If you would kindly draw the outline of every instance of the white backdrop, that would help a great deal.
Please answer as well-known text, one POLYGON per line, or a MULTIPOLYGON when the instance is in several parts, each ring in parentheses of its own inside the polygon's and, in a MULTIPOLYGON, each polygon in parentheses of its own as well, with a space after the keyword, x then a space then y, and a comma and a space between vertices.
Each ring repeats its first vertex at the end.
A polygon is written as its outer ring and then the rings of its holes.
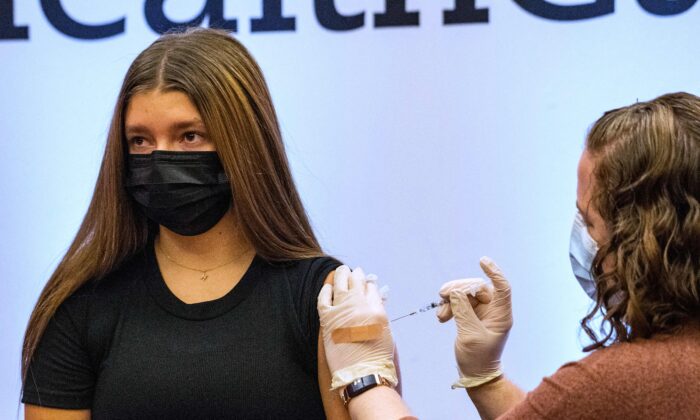
MULTIPOLYGON (((535 16, 516 3, 547 3, 542 1, 478 1, 478 7, 489 9, 488 23, 443 25, 443 10, 454 8, 455 0, 407 0, 407 10, 420 12, 419 26, 375 29, 373 14, 384 10, 384 0, 335 0, 338 12, 349 15, 365 12, 364 26, 350 31, 331 31, 319 24, 312 1, 284 1, 284 15, 296 17, 296 31, 251 32, 250 19, 261 16, 261 1, 224 1, 224 17, 238 19, 237 37, 251 50, 265 72, 279 115, 296 182, 325 250, 353 266, 360 265, 392 288, 387 309, 393 318, 434 300, 441 283, 454 278, 480 275, 477 258, 488 254, 501 265, 513 284, 515 324, 503 357, 507 375, 529 390, 564 362, 581 357, 580 320, 590 303, 570 272, 567 241, 574 212, 576 165, 587 128, 603 111, 679 89, 699 94, 700 52, 698 46, 700 5, 681 13, 663 17, 649 13, 635 1, 616 1, 614 12, 594 19, 559 21, 535 16)), ((59 32, 48 20, 39 2, 14 1, 14 17, 8 17, 11 1, 1 0, 0 28, 12 18, 15 26, 28 26, 28 39, 0 40, 0 237, 0 419, 19 416, 19 364, 22 334, 38 293, 72 239, 89 202, 117 92, 128 65, 157 35, 146 22, 143 1, 122 2, 65 0, 60 3, 74 20, 96 24, 125 18, 122 34, 97 40, 82 40, 59 32)), ((454 325, 438 325, 433 312, 404 319, 392 325, 401 356, 404 397, 420 419, 466 419, 478 417, 463 391, 449 389, 457 374, 452 352, 454 325)), ((169 19, 185 21, 199 13, 205 1, 168 0, 164 9, 169 19)), ((645 4, 692 5, 694 1, 640 1, 645 4)), ((578 1, 556 1, 560 6, 582 4, 578 1)))

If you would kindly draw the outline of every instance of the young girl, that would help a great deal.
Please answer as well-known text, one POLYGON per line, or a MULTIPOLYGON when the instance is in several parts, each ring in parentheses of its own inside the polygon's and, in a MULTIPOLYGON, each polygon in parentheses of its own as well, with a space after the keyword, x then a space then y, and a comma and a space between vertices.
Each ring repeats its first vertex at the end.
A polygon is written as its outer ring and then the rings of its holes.
POLYGON ((253 418, 319 418, 347 415, 337 395, 329 393, 330 378, 319 336, 316 298, 324 281, 340 263, 324 255, 311 228, 291 176, 272 102, 260 69, 245 48, 226 33, 205 28, 163 35, 135 59, 128 71, 119 94, 96 187, 89 209, 74 241, 44 289, 33 312, 25 336, 23 359, 25 418, 253 418))

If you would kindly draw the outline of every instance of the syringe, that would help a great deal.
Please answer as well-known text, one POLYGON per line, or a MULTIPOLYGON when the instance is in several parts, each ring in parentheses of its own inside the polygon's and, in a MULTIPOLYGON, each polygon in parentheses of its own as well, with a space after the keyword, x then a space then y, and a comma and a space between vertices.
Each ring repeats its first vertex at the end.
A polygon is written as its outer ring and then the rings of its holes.
POLYGON ((417 310, 410 313, 391 320, 391 322, 397 321, 397 320, 420 313, 427 312, 431 310, 439 307, 446 303, 448 303, 448 301, 444 299, 442 299, 442 300, 430 303, 421 307, 417 310))

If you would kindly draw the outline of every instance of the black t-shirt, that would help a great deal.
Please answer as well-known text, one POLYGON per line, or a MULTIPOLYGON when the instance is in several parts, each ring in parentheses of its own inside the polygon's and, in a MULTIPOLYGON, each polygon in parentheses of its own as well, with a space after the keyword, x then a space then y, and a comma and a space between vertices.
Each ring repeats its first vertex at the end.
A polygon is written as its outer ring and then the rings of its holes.
POLYGON ((308 419, 325 418, 317 378, 317 343, 319 328, 316 299, 325 278, 340 263, 327 257, 272 264, 256 256, 240 281, 228 294, 216 300, 186 305, 168 289, 159 270, 152 245, 101 280, 89 282, 61 305, 49 324, 34 355, 23 388, 23 403, 70 409, 92 409, 92 418, 263 418, 308 419))

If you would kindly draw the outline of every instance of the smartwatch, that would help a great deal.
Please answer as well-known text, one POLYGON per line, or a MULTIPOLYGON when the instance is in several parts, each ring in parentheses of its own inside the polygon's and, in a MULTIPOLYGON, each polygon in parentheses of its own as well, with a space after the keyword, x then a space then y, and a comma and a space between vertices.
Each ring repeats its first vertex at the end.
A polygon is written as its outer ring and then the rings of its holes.
POLYGON ((389 382, 378 374, 372 374, 357 379, 353 381, 341 390, 340 397, 346 406, 351 399, 379 385, 390 386, 389 382))

